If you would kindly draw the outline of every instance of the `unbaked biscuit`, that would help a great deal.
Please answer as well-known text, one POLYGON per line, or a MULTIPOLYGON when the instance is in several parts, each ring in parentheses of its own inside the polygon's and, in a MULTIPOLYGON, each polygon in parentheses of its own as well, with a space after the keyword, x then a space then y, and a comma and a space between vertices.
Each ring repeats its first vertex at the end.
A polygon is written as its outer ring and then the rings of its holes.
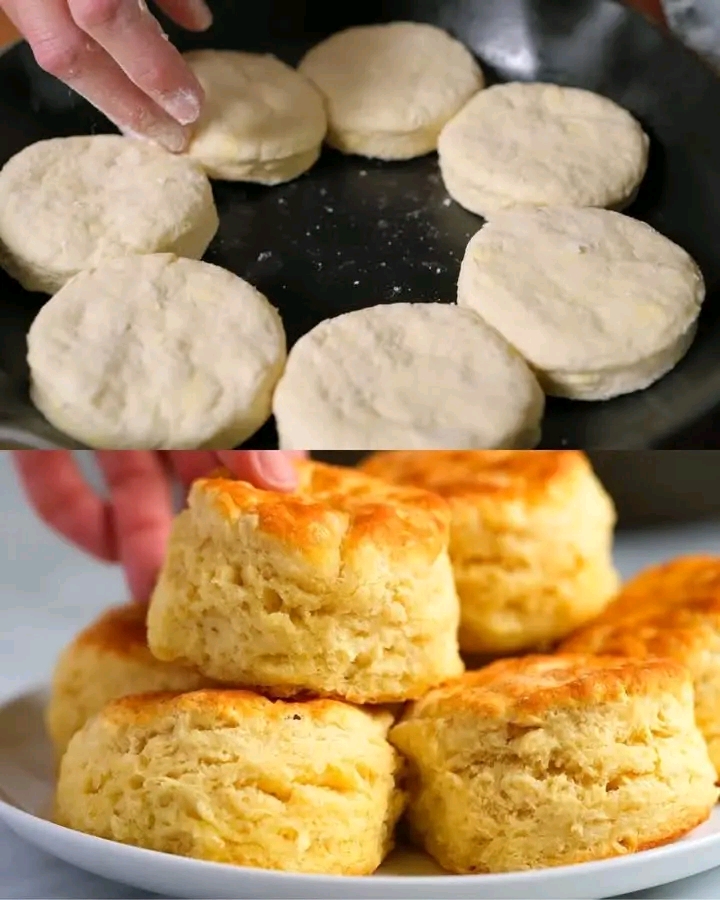
POLYGON ((692 684, 686 669, 671 660, 630 660, 572 655, 501 660, 433 691, 413 706, 391 733, 391 741, 409 759, 409 822, 414 836, 445 869, 457 873, 514 871, 572 864, 626 854, 672 841, 706 820, 716 801, 715 775, 704 741, 694 721, 692 684))
POLYGON ((160 660, 186 662, 219 681, 260 688, 273 696, 291 696, 308 692, 360 702, 390 702, 419 697, 429 688, 463 671, 457 644, 459 606, 448 553, 449 511, 443 499, 424 491, 394 487, 352 470, 308 462, 298 464, 299 486, 294 494, 265 491, 225 477, 197 480, 190 491, 189 508, 175 519, 166 560, 151 601, 148 619, 149 647, 160 660))
POLYGON ((601 611, 619 586, 612 560, 612 542, 615 513, 612 502, 595 475, 585 454, 574 451, 448 451, 402 452, 376 453, 362 464, 364 471, 394 483, 436 491, 448 501, 452 511, 450 551, 461 607, 460 647, 468 653, 499 655, 552 645, 601 611))
POLYGON ((0 173, 0 264, 28 290, 54 294, 79 272, 114 258, 169 251, 181 257, 201 258, 218 229, 219 221, 209 180, 196 162, 167 152, 150 143, 114 135, 94 135, 50 139, 31 144, 9 160, 0 173))
POLYGON ((328 143, 343 152, 388 160, 406 159, 435 151, 440 131, 474 93, 484 86, 483 73, 470 51, 446 32, 430 24, 417 22, 392 22, 352 27, 334 34, 311 49, 300 62, 299 70, 314 82, 326 98, 328 113, 328 143))
POLYGON ((537 380, 519 354, 474 312, 448 303, 415 302, 382 304, 363 308, 325 320, 295 342, 272 400, 281 449, 417 449, 451 447, 509 448, 534 447, 539 442, 545 398, 537 380))
POLYGON ((720 557, 700 555, 682 557, 643 571, 627 583, 601 616, 572 635, 560 648, 567 652, 598 653, 640 658, 651 656, 669 657, 687 666, 694 680, 696 720, 707 742, 711 758, 720 776, 720 557))
POLYGON ((467 244, 458 279, 457 303, 475 311, 526 359, 548 395, 584 400, 602 400, 647 388, 675 366, 692 345, 706 291, 701 270, 687 252, 644 222, 606 209, 550 208, 509 210, 495 215, 467 244))
POLYGON ((286 361, 286 338, 281 317, 265 296, 248 283, 222 267, 165 254, 152 254, 112 260, 79 274, 44 305, 30 327, 27 344, 32 400, 40 412, 59 430, 93 449, 230 449, 244 442, 270 418, 273 391, 286 361))
POLYGON ((393 717, 388 712, 370 712, 335 701, 317 700, 300 703, 274 702, 246 691, 209 691, 181 694, 154 694, 129 697, 109 704, 72 739, 61 764, 56 799, 56 820, 63 825, 90 834, 146 848, 218 862, 298 872, 361 875, 376 870, 391 847, 394 827, 405 803, 395 783, 403 763, 386 738, 393 717))
POLYGON ((137 603, 110 608, 80 633, 62 652, 55 667, 50 700, 46 713, 46 725, 58 757, 64 752, 71 737, 108 702, 125 695, 151 691, 189 691, 210 685, 209 679, 186 667, 157 660, 147 647, 146 626, 146 609, 137 603))
POLYGON ((205 101, 199 121, 194 126, 188 154, 201 164, 210 177, 227 180, 254 182, 271 185, 294 179, 311 167, 319 157, 327 126, 323 100, 318 90, 302 75, 272 55, 208 49, 192 51, 184 56, 205 91, 205 101))
POLYGON ((645 174, 648 161, 649 140, 632 114, 603 96, 580 88, 540 83, 506 83, 493 86, 474 97, 443 129, 437 142, 440 169, 447 192, 464 208, 487 217, 514 206, 560 206, 624 208, 632 201, 645 174))

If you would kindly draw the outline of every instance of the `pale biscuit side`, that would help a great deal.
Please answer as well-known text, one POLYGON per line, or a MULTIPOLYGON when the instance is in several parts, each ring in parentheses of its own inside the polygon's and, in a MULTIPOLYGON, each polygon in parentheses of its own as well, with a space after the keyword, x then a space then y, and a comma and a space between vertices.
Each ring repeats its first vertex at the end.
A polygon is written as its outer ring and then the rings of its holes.
POLYGON ((160 659, 190 662, 208 676, 223 681, 254 686, 276 696, 312 693, 346 698, 355 702, 390 702, 420 696, 427 688, 463 671, 457 644, 459 609, 447 550, 448 512, 443 500, 425 492, 392 488, 353 471, 307 463, 297 494, 285 495, 255 490, 246 484, 219 479, 196 482, 190 496, 190 507, 175 520, 167 559, 149 607, 149 647, 160 659), (325 475, 340 485, 323 490, 325 475))
POLYGON ((505 872, 578 863, 626 854, 672 841, 707 819, 717 799, 713 770, 703 739, 694 723, 692 687, 683 669, 670 661, 621 662, 599 658, 542 658, 506 661, 466 675, 459 682, 430 693, 391 732, 391 740, 411 760, 409 820, 416 839, 450 872, 505 872))
POLYGON ((56 800, 57 820, 68 827, 128 844, 201 859, 262 868, 311 873, 361 875, 373 873, 392 846, 394 826, 404 806, 404 796, 395 784, 403 763, 386 738, 392 717, 329 701, 289 704, 242 692, 205 691, 182 695, 146 695, 113 702, 73 738, 61 766, 56 800))

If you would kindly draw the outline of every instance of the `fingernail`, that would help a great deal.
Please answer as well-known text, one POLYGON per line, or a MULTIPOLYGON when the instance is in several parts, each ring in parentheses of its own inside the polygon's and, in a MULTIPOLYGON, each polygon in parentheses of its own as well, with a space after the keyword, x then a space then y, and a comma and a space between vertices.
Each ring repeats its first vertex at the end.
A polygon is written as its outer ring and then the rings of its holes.
POLYGON ((193 91, 185 89, 181 89, 174 93, 161 97, 160 102, 162 106, 169 115, 182 125, 189 125, 197 121, 200 114, 202 102, 201 98, 193 91))
POLYGON ((289 490, 296 487, 298 479, 297 473, 290 459, 281 451, 257 451, 256 464, 259 475, 272 486, 284 490, 289 490))
POLYGON ((116 125, 123 135, 131 139, 156 144, 174 153, 178 153, 185 150, 189 141, 189 137, 184 128, 179 125, 175 126, 180 133, 179 139, 175 134, 175 128, 171 122, 170 126, 161 126, 149 125, 145 133, 139 132, 124 126, 116 125))
POLYGON ((160 145, 172 153, 180 153, 185 150, 189 142, 189 135, 185 128, 179 124, 172 122, 158 122, 149 125, 145 133, 146 138, 160 145))
POLYGON ((189 10, 194 20, 198 30, 207 30, 213 24, 213 15, 210 9, 203 0, 188 0, 188 4, 189 10))

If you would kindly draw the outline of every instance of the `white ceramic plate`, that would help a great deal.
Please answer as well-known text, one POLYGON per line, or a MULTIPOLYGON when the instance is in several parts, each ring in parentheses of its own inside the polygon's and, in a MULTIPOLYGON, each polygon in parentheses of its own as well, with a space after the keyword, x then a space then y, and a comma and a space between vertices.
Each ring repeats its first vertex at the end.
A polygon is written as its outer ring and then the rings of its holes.
POLYGON ((145 890, 179 898, 267 898, 271 900, 350 900, 356 898, 459 900, 507 900, 520 897, 530 900, 595 900, 654 887, 709 870, 720 863, 720 809, 715 811, 710 821, 690 835, 672 845, 613 860, 525 873, 484 876, 453 876, 443 873, 423 854, 406 849, 396 851, 377 874, 368 878, 296 875, 204 862, 131 847, 71 831, 47 821, 53 793, 53 761, 51 747, 45 735, 42 715, 47 696, 47 689, 38 687, 0 705, 0 816, 17 834, 56 857, 95 874, 145 890))

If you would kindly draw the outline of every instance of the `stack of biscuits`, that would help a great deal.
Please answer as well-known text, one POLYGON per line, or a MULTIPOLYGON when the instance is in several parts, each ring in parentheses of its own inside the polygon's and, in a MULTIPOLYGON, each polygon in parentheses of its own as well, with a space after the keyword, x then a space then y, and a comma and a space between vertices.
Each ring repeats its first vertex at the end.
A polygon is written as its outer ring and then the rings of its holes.
POLYGON ((47 724, 59 758, 56 820, 82 832, 156 850, 245 866, 324 874, 371 874, 392 848, 399 825, 446 870, 457 873, 502 872, 567 864, 623 854, 669 841, 706 820, 717 799, 713 762, 720 765, 720 725, 713 731, 714 645, 720 638, 720 587, 712 620, 713 574, 720 585, 720 560, 683 562, 664 592, 662 572, 621 591, 611 558, 615 510, 584 454, 572 451, 405 452, 375 454, 356 470, 301 461, 298 489, 288 494, 260 490, 223 474, 194 482, 187 507, 174 522, 168 553, 147 613, 136 605, 113 609, 74 640, 57 664, 47 724), (659 606, 643 616, 644 599, 659 606))

